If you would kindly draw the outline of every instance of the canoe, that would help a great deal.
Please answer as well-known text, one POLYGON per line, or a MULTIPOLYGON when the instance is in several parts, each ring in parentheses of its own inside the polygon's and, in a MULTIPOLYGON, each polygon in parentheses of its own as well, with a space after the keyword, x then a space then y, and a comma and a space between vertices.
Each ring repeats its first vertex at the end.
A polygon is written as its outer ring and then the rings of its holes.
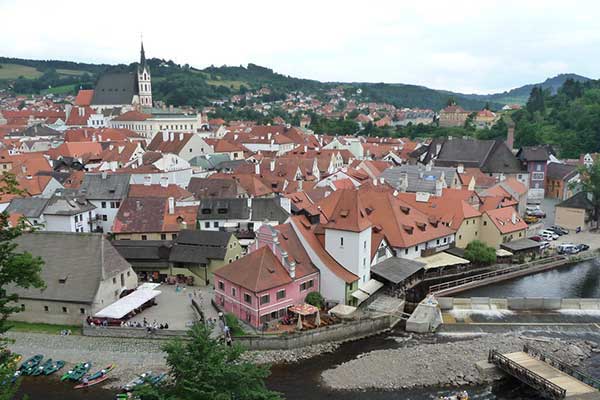
POLYGON ((42 360, 43 359, 43 355, 37 354, 39 355, 35 355, 32 357, 23 362, 19 369, 23 371, 24 370, 37 366, 42 360))
POLYGON ((150 385, 156 385, 166 377, 166 373, 163 373, 155 375, 149 377, 148 379, 148 383, 150 383, 150 385))
POLYGON ((43 375, 50 375, 58 371, 64 367, 65 363, 65 362, 61 360, 57 360, 49 367, 44 369, 43 373, 45 374, 43 375))
POLYGON ((100 383, 108 379, 108 375, 104 374, 96 379, 81 383, 81 384, 75 386, 74 389, 80 389, 89 387, 100 383))
POLYGON ((146 371, 135 378, 126 384, 122 386, 122 390, 126 391, 130 391, 134 389, 136 387, 145 384, 147 379, 149 379, 152 375, 152 371, 146 371))
POLYGON ((111 364, 107 366, 107 367, 85 377, 86 381, 92 381, 97 379, 105 375, 106 375, 115 368, 115 364, 111 364))
POLYGON ((38 376, 43 374, 45 369, 51 367, 53 364, 53 360, 49 357, 44 363, 39 365, 33 369, 30 375, 33 376, 38 376))
POLYGON ((92 365, 89 361, 84 363, 80 363, 76 365, 73 369, 64 374, 61 380, 66 380, 79 381, 90 369, 92 365))

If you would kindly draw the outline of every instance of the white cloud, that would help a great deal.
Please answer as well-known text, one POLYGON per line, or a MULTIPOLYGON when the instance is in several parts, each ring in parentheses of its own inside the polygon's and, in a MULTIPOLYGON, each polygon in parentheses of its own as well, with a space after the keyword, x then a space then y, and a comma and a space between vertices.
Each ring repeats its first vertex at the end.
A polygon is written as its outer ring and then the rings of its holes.
POLYGON ((140 33, 143 33, 148 56, 168 59, 201 67, 226 64, 239 65, 251 62, 269 67, 279 72, 296 76, 324 80, 388 82, 412 83, 458 91, 487 92, 543 80, 551 74, 570 71, 597 78, 599 60, 595 50, 600 46, 600 29, 596 22, 600 16, 600 4, 590 1, 569 1, 568 8, 563 1, 470 1, 462 0, 446 1, 394 2, 378 0, 319 1, 307 0, 302 2, 225 0, 217 2, 194 2, 181 0, 133 2, 109 0, 98 3, 62 0, 0 0, 0 13, 3 22, 0 26, 0 54, 13 57, 64 59, 89 62, 128 63, 137 59, 140 33))

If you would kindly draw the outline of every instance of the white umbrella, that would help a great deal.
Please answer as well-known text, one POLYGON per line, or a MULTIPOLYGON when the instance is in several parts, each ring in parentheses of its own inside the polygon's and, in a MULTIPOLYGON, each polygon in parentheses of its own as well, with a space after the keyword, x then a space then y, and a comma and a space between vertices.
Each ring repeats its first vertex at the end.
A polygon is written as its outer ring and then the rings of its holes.
POLYGON ((315 319, 315 324, 318 326, 320 326, 321 322, 320 313, 321 312, 317 311, 315 319))
POLYGON ((297 328, 298 330, 302 330, 303 326, 301 318, 301 316, 302 315, 298 314, 298 319, 297 328))

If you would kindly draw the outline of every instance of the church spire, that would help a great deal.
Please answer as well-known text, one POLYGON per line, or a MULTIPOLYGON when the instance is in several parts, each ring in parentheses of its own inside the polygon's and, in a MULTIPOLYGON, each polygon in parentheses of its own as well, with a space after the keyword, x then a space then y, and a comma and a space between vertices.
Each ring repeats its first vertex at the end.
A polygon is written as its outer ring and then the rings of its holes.
POLYGON ((143 41, 141 41, 140 61, 140 67, 142 67, 143 68, 146 64, 145 52, 144 50, 143 41))

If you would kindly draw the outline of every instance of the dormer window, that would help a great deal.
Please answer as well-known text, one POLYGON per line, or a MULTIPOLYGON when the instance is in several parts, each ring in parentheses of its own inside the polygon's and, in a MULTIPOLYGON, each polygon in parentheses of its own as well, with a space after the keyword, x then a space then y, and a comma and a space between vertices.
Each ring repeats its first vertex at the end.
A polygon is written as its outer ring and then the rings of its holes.
POLYGON ((202 210, 202 214, 207 215, 207 214, 211 214, 211 209, 209 208, 203 208, 202 210))
POLYGON ((405 206, 400 206, 400 209, 403 213, 408 215, 410 211, 410 208, 405 206))

